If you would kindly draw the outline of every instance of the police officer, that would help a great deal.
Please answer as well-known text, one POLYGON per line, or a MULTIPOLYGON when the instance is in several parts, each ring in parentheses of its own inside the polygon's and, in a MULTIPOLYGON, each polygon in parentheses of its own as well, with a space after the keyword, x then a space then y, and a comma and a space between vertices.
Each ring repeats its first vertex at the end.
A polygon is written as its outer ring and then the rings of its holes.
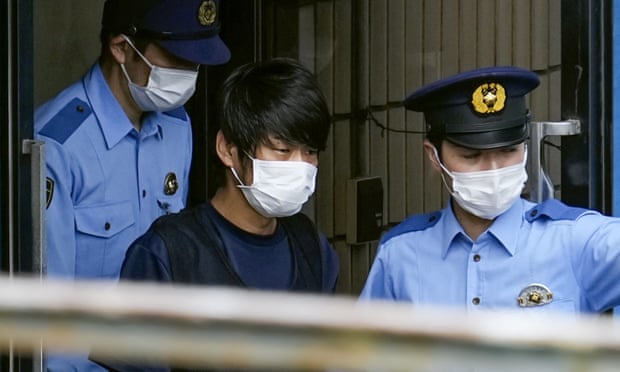
MULTIPOLYGON (((192 136, 190 120, 183 106, 194 93, 199 66, 225 63, 230 57, 230 52, 219 36, 218 0, 106 0, 104 7, 100 37, 102 46, 99 59, 82 78, 36 110, 35 125, 38 138, 46 142, 47 189, 47 273, 49 277, 72 279, 117 279, 127 247, 160 215, 178 211, 185 206, 192 150, 192 136)), ((95 364, 86 365, 80 362, 59 364, 51 357, 48 365, 52 371, 90 370, 95 364)))
POLYGON ((465 72, 430 84, 412 93, 404 102, 407 109, 423 112, 427 126, 427 137, 424 143, 424 149, 434 169, 439 172, 451 197, 445 209, 424 215, 411 216, 381 238, 378 252, 361 295, 361 299, 387 299, 423 305, 452 306, 472 312, 480 310, 513 309, 536 314, 545 312, 600 313, 620 303, 620 219, 604 216, 594 211, 571 207, 552 199, 537 205, 520 197, 527 178, 526 168, 529 113, 524 96, 539 85, 539 79, 535 73, 515 67, 490 67, 465 72))

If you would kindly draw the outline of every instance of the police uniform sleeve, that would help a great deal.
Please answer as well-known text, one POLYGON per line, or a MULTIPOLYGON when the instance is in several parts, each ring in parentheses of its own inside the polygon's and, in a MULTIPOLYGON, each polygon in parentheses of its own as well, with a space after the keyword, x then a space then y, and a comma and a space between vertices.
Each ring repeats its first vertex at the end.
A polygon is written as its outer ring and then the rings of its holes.
POLYGON ((379 250, 372 265, 365 284, 360 295, 360 299, 366 300, 375 299, 388 299, 392 300, 396 299, 390 277, 390 271, 388 267, 389 261, 388 249, 385 248, 385 245, 380 245, 379 250))
POLYGON ((620 305, 620 288, 618 284, 620 280, 620 219, 596 214, 586 214, 575 221, 572 240, 576 243, 572 259, 576 275, 584 295, 582 307, 591 311, 599 313, 620 305))
POLYGON ((145 234, 134 241, 127 251, 121 270, 120 279, 122 280, 141 281, 170 282, 172 281, 170 266, 170 262, 167 249, 162 239, 155 233, 151 229, 145 234))
POLYGON ((411 279, 416 276, 416 265, 404 267, 402 254, 406 249, 412 261, 417 263, 416 251, 405 246, 400 236, 410 233, 423 230, 434 227, 441 219, 442 215, 442 211, 436 211, 430 213, 411 216, 401 223, 384 234, 381 238, 379 245, 377 254, 372 265, 366 282, 360 295, 360 299, 379 299, 404 300, 401 296, 402 288, 408 284, 402 282, 402 272, 407 271, 407 278, 411 279), (399 278, 396 280, 392 279, 395 277, 399 278))
POLYGON ((74 221, 74 207, 71 192, 75 187, 75 178, 71 168, 71 154, 66 152, 64 148, 57 143, 49 140, 46 144, 46 236, 47 274, 51 277, 67 278, 71 279, 75 277, 76 244, 74 221))
POLYGON ((66 142, 90 115, 91 111, 89 106, 78 98, 74 98, 70 101, 59 105, 60 102, 52 101, 35 110, 35 126, 37 130, 36 138, 45 141, 46 169, 46 211, 47 275, 53 277, 74 278, 76 274, 76 252, 74 194, 81 189, 80 177, 82 173, 77 166, 77 157, 81 155, 71 151, 71 146, 66 146, 66 142))

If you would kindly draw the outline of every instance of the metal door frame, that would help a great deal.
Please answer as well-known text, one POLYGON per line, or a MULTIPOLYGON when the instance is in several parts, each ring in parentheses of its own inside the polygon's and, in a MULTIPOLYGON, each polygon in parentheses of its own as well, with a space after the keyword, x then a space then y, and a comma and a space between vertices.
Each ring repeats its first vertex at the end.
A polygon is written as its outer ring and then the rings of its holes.
POLYGON ((581 123, 581 135, 564 137, 561 142, 562 150, 561 193, 563 201, 572 205, 596 209, 605 213, 611 213, 612 191, 612 157, 613 151, 612 112, 612 92, 613 76, 612 71, 613 39, 613 0, 562 0, 562 119, 578 119, 581 123))
MULTIPOLYGON (((33 236, 33 202, 32 191, 33 187, 32 178, 31 147, 33 135, 33 6, 32 1, 7 0, 0 7, 0 21, 4 26, 1 31, 0 86, 0 111, 2 115, 0 130, 0 206, 0 266, 3 273, 11 275, 19 273, 32 273, 34 264, 33 255, 34 242, 40 238, 33 236)), ((23 356, 10 350, 0 356, 0 371, 32 371, 41 367, 30 354, 23 356)))

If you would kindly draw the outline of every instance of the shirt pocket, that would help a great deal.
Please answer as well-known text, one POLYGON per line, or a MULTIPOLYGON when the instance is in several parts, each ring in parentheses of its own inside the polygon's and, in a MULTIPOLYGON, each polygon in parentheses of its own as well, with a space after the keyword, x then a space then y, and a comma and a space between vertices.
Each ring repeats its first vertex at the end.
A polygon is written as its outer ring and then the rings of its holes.
POLYGON ((79 232, 101 238, 110 238, 134 223, 132 204, 128 201, 122 202, 82 207, 75 208, 75 216, 76 228, 79 232))
POLYGON ((76 276, 83 278, 110 277, 115 278, 118 274, 125 252, 129 245, 136 237, 133 229, 128 228, 135 224, 133 209, 131 202, 127 201, 76 207, 75 212, 76 236, 76 276))

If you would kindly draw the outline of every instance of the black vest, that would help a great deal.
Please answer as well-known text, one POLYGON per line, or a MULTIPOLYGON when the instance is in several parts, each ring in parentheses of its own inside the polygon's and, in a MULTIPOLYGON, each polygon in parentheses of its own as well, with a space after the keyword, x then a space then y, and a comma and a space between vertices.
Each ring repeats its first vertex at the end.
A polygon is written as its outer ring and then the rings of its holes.
MULTIPOLYGON (((172 278, 175 283, 231 286, 240 287, 247 287, 230 265, 221 237, 215 225, 203 210, 208 206, 202 205, 185 210, 171 218, 165 216, 159 219, 154 223, 153 228, 161 237, 167 248, 170 260, 172 278)), ((293 216, 277 219, 285 231, 292 249, 293 269, 294 277, 291 290, 300 291, 321 292, 323 287, 322 278, 322 262, 320 240, 315 226, 307 216, 299 213, 293 216)))

